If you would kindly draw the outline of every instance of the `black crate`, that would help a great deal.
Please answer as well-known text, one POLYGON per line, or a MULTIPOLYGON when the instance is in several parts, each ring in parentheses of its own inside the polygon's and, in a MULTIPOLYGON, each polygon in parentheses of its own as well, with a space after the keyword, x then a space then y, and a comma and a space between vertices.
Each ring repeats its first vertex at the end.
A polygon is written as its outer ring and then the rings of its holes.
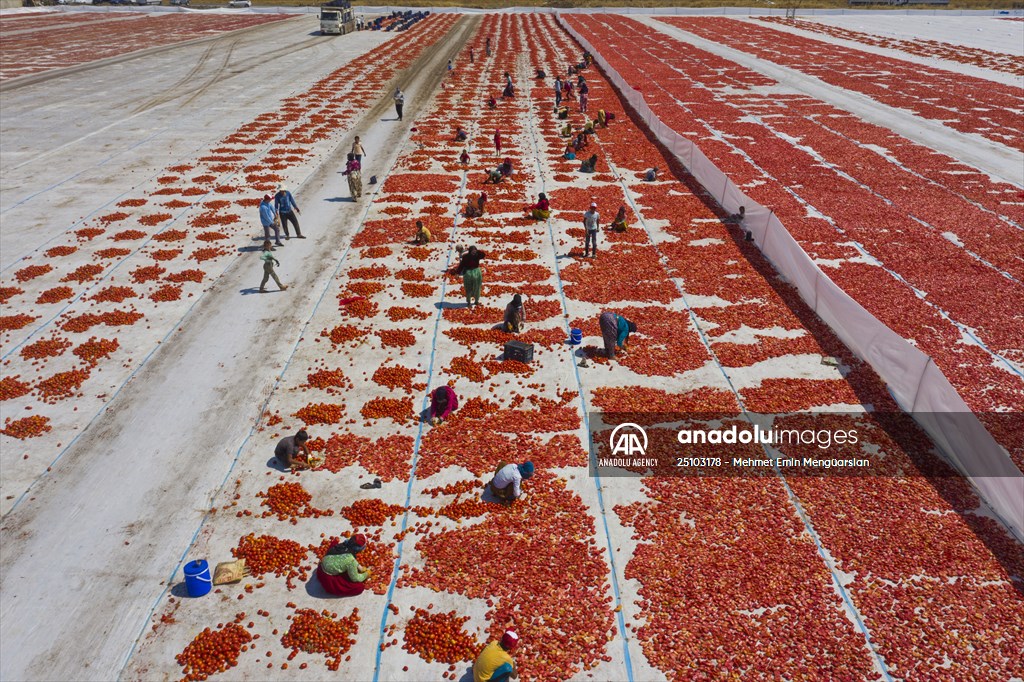
POLYGON ((504 358, 507 360, 514 360, 525 363, 532 362, 534 348, 533 344, 529 344, 518 341, 510 341, 505 343, 504 350, 504 358))

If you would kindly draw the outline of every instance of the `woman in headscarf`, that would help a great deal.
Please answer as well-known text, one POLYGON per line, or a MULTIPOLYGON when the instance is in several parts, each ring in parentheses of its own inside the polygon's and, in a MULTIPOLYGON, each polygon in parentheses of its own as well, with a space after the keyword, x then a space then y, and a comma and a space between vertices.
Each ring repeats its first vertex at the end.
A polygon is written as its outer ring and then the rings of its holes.
POLYGON ((532 206, 528 207, 532 218, 536 220, 547 220, 550 216, 550 204, 545 193, 541 192, 538 196, 538 201, 532 206))
POLYGON ((526 320, 525 310, 521 294, 515 294, 511 302, 506 307, 504 313, 503 327, 506 332, 514 333, 518 333, 522 331, 526 320))
POLYGON ((348 176, 348 183, 351 195, 354 200, 361 197, 362 190, 361 175, 361 164, 356 159, 354 154, 350 153, 347 156, 346 170, 342 174, 348 176))
POLYGON ((590 158, 582 162, 581 166, 579 170, 584 173, 594 173, 596 170, 596 166, 598 159, 597 154, 593 154, 590 158))
POLYGON ((589 144, 585 134, 581 132, 576 135, 576 137, 573 146, 576 152, 578 153, 587 148, 588 144, 589 144))
POLYGON ((601 127, 607 128, 607 120, 605 111, 601 108, 598 112, 597 120, 597 124, 601 127))
POLYGON ((514 170, 511 158, 506 157, 503 161, 498 167, 499 171, 504 178, 510 178, 513 174, 514 170))
POLYGON ((637 331, 637 326, 620 315, 610 312, 603 312, 598 320, 605 347, 606 355, 609 359, 614 359, 616 354, 616 347, 621 348, 624 352, 628 350, 627 343, 629 334, 637 331))
POLYGON ((534 465, 530 460, 520 465, 500 463, 492 480, 488 483, 487 488, 502 504, 510 505, 517 499, 522 496, 521 482, 532 477, 535 470, 534 465))
POLYGON ((488 199, 486 192, 481 192, 479 196, 475 200, 471 198, 467 200, 466 213, 467 218, 484 216, 487 197, 488 199))
POLYGON ((337 596, 357 596, 365 590, 365 584, 372 576, 371 569, 362 567, 356 559, 356 555, 365 549, 367 541, 364 535, 358 534, 333 546, 322 559, 317 569, 316 574, 321 584, 328 593, 337 596))
POLYGON ((485 254, 474 246, 470 246, 461 259, 457 271, 463 278, 463 286, 468 308, 472 308, 478 305, 482 286, 482 274, 479 263, 485 258, 485 254))
POLYGON ((502 144, 500 129, 496 129, 493 138, 493 140, 497 156, 501 154, 502 144))
POLYGON ((431 402, 429 412, 431 424, 436 426, 449 416, 452 412, 458 408, 458 402, 457 395, 451 387, 446 384, 435 389, 431 395, 431 402))
POLYGON ((625 207, 620 205, 620 207, 610 226, 613 231, 620 232, 625 232, 628 228, 626 221, 626 211, 625 207))
POLYGON ((487 176, 483 184, 499 184, 504 180, 504 176, 501 171, 501 165, 487 172, 487 176))

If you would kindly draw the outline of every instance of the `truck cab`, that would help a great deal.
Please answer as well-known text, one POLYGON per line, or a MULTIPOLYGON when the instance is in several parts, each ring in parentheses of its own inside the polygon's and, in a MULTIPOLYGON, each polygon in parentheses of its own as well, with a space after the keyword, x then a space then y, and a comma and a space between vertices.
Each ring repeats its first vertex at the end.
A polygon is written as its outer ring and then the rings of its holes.
POLYGON ((334 0, 321 6, 320 11, 320 30, 322 35, 344 35, 355 30, 354 16, 349 0, 334 0))

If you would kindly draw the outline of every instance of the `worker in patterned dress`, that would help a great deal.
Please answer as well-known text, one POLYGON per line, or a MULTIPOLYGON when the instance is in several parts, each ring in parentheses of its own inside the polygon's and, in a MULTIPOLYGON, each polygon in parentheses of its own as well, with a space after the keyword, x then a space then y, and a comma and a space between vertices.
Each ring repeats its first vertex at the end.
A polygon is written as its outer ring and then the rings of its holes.
POLYGON ((362 193, 361 170, 361 163, 356 159, 354 154, 350 153, 347 156, 346 170, 342 174, 348 177, 348 183, 351 197, 355 200, 361 197, 362 193))
POLYGON ((366 548, 367 540, 363 534, 358 534, 333 546, 322 559, 317 569, 316 574, 321 584, 328 593, 337 596, 355 596, 364 592, 366 583, 372 576, 372 570, 361 566, 355 556, 366 548))

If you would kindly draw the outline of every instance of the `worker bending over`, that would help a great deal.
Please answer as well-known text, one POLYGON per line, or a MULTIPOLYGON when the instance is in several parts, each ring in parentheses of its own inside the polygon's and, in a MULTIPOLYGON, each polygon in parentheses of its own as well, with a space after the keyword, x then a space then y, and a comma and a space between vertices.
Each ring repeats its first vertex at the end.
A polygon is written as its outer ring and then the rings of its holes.
POLYGON ((458 400, 457 395, 453 389, 446 384, 435 389, 431 395, 431 401, 429 414, 431 424, 436 426, 449 417, 452 412, 458 408, 458 400))
POLYGON ((629 334, 637 331, 637 326, 620 315, 610 312, 603 312, 598 320, 605 347, 606 355, 609 359, 614 359, 616 354, 616 347, 625 352, 629 351, 627 345, 629 334))
POLYGON ((529 461, 522 464, 510 464, 500 463, 493 478, 488 484, 488 489, 502 504, 510 505, 522 495, 521 482, 532 477, 535 471, 533 463, 529 461))
POLYGON ((278 443, 275 449, 275 457, 282 466, 293 469, 308 468, 310 454, 306 444, 309 438, 308 433, 304 430, 299 430, 295 435, 282 438, 278 443), (298 457, 301 451, 302 457, 298 457))
POLYGON ((521 332, 525 324, 526 318, 525 308, 520 294, 515 294, 511 302, 506 307, 504 312, 503 327, 504 331, 511 333, 517 333, 521 332))
POLYGON ((511 629, 505 632, 500 641, 491 641, 483 650, 477 658, 473 667, 473 682, 505 682, 509 680, 518 678, 518 672, 510 653, 518 646, 519 636, 511 629))

